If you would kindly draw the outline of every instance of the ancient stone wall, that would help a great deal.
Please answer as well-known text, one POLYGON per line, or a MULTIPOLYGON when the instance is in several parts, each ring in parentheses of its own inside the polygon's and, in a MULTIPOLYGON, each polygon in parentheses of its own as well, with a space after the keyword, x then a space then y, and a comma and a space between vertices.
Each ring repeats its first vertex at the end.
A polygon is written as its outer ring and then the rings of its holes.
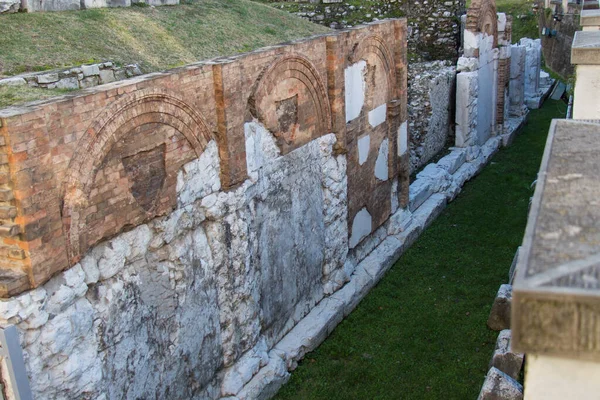
POLYGON ((408 120, 411 139, 410 146, 410 162, 411 174, 421 167, 425 165, 444 149, 454 144, 454 117, 456 74, 456 66, 449 61, 432 61, 434 62, 409 63, 408 76, 408 120))
POLYGON ((264 49, 244 55, 189 65, 175 70, 114 82, 58 99, 0 111, 2 223, 1 293, 0 312, 2 323, 18 325, 31 384, 35 397, 62 398, 130 397, 135 398, 217 398, 231 395, 255 399, 252 391, 269 392, 262 374, 269 373, 280 385, 288 375, 285 358, 272 350, 308 313, 352 279, 354 269, 381 240, 368 239, 396 214, 396 225, 406 224, 408 201, 408 133, 406 121, 406 21, 392 20, 360 28, 264 49))
POLYGON ((96 8, 115 7, 128 7, 134 4, 146 4, 151 6, 174 5, 179 4, 179 0, 22 0, 0 0, 0 13, 31 12, 64 11, 96 8))

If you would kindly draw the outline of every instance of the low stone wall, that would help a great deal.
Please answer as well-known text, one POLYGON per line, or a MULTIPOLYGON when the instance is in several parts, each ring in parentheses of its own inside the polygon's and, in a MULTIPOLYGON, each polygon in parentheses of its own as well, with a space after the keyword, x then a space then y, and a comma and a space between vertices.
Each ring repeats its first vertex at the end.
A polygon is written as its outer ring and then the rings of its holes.
POLYGON ((23 0, 0 0, 0 13, 31 12, 62 11, 97 8, 116 7, 128 7, 137 4, 146 4, 150 6, 175 5, 179 4, 179 0, 23 0))
POLYGON ((409 129, 411 133, 410 150, 410 163, 411 173, 425 165, 434 157, 445 148, 454 145, 454 117, 456 74, 456 67, 448 61, 436 61, 434 62, 410 63, 408 71, 408 113, 409 129))
POLYGON ((78 67, 60 70, 47 71, 35 73, 23 74, 4 79, 0 79, 0 86, 7 85, 11 86, 22 85, 26 85, 33 87, 52 89, 56 88, 61 89, 70 89, 72 90, 83 89, 130 78, 130 77, 142 75, 140 67, 136 64, 128 65, 120 67, 111 62, 86 65, 78 67))

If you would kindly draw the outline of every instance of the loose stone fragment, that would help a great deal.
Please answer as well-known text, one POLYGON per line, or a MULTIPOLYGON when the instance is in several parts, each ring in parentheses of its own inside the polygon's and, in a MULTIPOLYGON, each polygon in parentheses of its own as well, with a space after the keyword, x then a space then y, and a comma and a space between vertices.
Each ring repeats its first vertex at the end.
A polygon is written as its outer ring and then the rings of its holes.
POLYGON ((522 385, 501 371, 494 367, 489 370, 478 398, 478 400, 523 400, 523 389, 522 385))
POLYGON ((500 332, 496 343, 496 347, 490 363, 490 368, 493 367, 497 368, 508 375, 513 379, 517 379, 521 370, 524 358, 524 354, 516 353, 511 350, 511 331, 507 329, 500 332))
POLYGON ((487 324, 491 329, 498 331, 510 328, 511 316, 512 285, 502 284, 499 289, 493 305, 490 314, 487 324))

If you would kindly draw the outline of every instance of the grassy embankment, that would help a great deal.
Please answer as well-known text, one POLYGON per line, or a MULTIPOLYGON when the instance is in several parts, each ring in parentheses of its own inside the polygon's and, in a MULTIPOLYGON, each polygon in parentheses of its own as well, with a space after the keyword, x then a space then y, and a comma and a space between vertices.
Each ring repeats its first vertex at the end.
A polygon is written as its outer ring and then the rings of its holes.
POLYGON ((400 259, 373 290, 318 349, 306 356, 278 396, 278 400, 295 399, 405 399, 460 400, 476 398, 484 379, 498 334, 485 326, 498 286, 507 281, 508 270, 517 247, 521 244, 526 222, 529 200, 533 193, 531 185, 536 178, 551 118, 564 118, 565 103, 548 100, 541 110, 532 111, 527 125, 512 145, 498 153, 478 177, 467 183, 459 196, 400 259))
MULTIPOLYGON (((113 61, 119 64, 139 63, 145 72, 162 70, 213 57, 230 55, 319 33, 330 32, 328 28, 317 25, 280 10, 248 0, 193 0, 177 6, 120 8, 62 12, 0 15, 0 76, 64 67, 103 61, 113 61)), ((63 93, 37 89, 0 87, 0 108, 10 104, 63 93)))

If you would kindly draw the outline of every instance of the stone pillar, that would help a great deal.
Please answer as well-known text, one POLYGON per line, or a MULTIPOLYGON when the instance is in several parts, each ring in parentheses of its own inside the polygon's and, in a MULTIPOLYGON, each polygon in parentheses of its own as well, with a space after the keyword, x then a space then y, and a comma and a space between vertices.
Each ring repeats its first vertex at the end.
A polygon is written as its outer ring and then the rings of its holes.
POLYGON ((529 108, 539 108, 539 78, 541 66, 541 43, 540 39, 536 39, 522 38, 519 44, 526 47, 525 77, 525 102, 529 108))
POLYGON ((576 67, 576 80, 574 92, 573 119, 600 119, 600 31, 580 31, 576 32, 572 47, 571 61, 576 67))
POLYGON ((496 123, 497 125, 496 132, 502 132, 502 128, 504 123, 505 117, 508 117, 508 96, 510 75, 511 41, 512 17, 508 17, 503 13, 498 13, 498 47, 499 51, 498 58, 497 85, 496 110, 496 123))
POLYGON ((516 44, 511 46, 510 74, 509 93, 509 116, 519 117, 526 113, 526 107, 524 107, 524 87, 525 73, 526 51, 526 47, 516 44))

